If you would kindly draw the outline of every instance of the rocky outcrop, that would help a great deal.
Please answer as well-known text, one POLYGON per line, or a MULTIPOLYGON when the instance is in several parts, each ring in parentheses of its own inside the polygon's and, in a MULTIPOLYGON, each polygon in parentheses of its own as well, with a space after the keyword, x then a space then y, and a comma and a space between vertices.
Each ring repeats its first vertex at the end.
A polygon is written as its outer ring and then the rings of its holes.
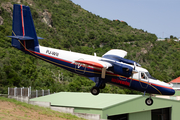
POLYGON ((12 19, 12 16, 13 12, 11 10, 13 9, 13 5, 9 2, 5 3, 3 3, 2 2, 1 7, 9 13, 12 19))
POLYGON ((48 25, 50 27, 52 27, 51 22, 52 24, 52 18, 51 17, 52 15, 46 10, 44 10, 43 14, 42 12, 43 17, 42 21, 48 25))
POLYGON ((27 5, 33 6, 34 4, 33 0, 13 0, 13 2, 18 2, 16 3, 21 4, 21 2, 27 2, 29 4, 27 5))
POLYGON ((0 15, 0 25, 4 24, 3 23, 3 19, 0 15))
POLYGON ((0 25, 4 24, 3 23, 3 18, 1 16, 2 10, 0 8, 0 25))
POLYGON ((144 48, 141 48, 141 53, 142 53, 146 54, 147 52, 148 51, 144 48))

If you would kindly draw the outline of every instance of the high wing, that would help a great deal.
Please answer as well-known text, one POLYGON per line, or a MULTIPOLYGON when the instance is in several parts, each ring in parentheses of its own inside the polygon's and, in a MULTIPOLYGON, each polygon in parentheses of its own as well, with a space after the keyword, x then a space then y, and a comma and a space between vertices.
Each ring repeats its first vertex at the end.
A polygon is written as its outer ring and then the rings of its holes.
POLYGON ((112 67, 112 64, 108 62, 104 61, 100 61, 96 60, 97 61, 83 60, 75 60, 75 63, 85 64, 87 66, 92 66, 97 68, 101 68, 102 70, 101 78, 105 78, 106 69, 109 69, 107 68, 112 67))
POLYGON ((110 50, 103 55, 102 57, 105 58, 109 56, 114 56, 124 58, 127 54, 127 52, 123 50, 117 49, 112 49, 110 50))
POLYGON ((87 66, 92 66, 98 68, 100 68, 102 71, 101 78, 105 78, 106 70, 107 69, 110 67, 114 66, 115 61, 120 61, 117 59, 121 58, 124 59, 124 58, 127 54, 127 52, 123 50, 115 49, 113 49, 109 51, 103 55, 101 59, 97 60, 75 60, 75 63, 85 64, 87 66))
POLYGON ((111 61, 115 61, 113 60, 120 62, 132 65, 136 64, 138 66, 142 66, 140 64, 132 60, 127 59, 123 58, 127 55, 127 52, 123 50, 117 49, 113 49, 105 53, 102 57, 102 61, 104 61, 112 63, 111 61))

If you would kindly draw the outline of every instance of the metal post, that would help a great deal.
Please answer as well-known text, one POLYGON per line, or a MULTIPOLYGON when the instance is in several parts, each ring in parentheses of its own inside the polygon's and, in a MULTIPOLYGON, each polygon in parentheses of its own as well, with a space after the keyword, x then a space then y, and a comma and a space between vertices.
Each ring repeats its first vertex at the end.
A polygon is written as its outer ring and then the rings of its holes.
POLYGON ((44 90, 42 90, 42 96, 44 96, 44 90))
POLYGON ((36 90, 36 99, 38 96, 38 90, 36 90))
POLYGON ((10 90, 8 86, 8 97, 9 95, 10 90))
POLYGON ((29 91, 30 91, 28 87, 28 98, 29 96, 29 91))
POLYGON ((21 89, 21 98, 22 96, 22 87, 21 89))
POLYGON ((48 89, 48 96, 50 93, 50 89, 48 89))
POLYGON ((30 90, 29 93, 31 97, 31 86, 29 88, 30 90))
POLYGON ((17 88, 16 86, 14 89, 14 96, 16 96, 16 92, 17 88))
POLYGON ((24 97, 25 95, 25 91, 23 86, 22 89, 22 97, 24 93, 24 97))

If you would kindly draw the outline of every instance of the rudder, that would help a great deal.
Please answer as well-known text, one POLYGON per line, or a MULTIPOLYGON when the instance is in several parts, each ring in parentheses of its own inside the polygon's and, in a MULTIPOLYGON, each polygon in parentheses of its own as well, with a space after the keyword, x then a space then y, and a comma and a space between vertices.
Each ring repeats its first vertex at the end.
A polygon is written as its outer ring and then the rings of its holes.
POLYGON ((39 52, 39 44, 35 29, 31 13, 30 8, 27 6, 22 5, 14 4, 13 13, 13 21, 12 32, 12 36, 7 36, 12 38, 12 46, 18 49, 23 50, 26 48, 30 50, 36 51, 39 52))

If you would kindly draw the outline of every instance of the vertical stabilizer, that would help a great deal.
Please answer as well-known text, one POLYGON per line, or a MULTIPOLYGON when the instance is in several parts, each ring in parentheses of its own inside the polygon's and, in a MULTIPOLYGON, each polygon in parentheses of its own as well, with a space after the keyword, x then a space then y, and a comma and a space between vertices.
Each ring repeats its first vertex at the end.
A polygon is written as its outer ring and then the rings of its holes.
POLYGON ((35 29, 31 13, 30 8, 27 6, 22 5, 14 4, 13 13, 13 21, 12 32, 12 36, 8 36, 12 38, 12 46, 18 49, 23 50, 26 48, 30 50, 36 51, 39 52, 39 45, 35 29))

